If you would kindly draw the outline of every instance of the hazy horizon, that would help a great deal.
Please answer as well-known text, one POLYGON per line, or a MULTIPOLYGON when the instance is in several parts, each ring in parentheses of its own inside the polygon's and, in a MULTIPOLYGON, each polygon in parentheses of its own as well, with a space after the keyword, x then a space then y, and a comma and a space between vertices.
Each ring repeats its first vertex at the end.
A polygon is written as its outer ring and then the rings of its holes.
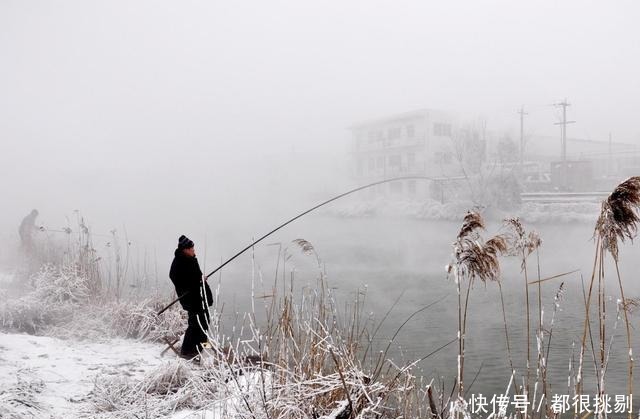
POLYGON ((351 123, 422 108, 442 109, 485 119, 490 130, 515 134, 519 128, 518 108, 526 107, 526 134, 556 136, 558 110, 551 105, 566 97, 569 101, 570 137, 604 140, 611 132, 615 141, 640 143, 640 131, 633 120, 640 103, 640 86, 636 80, 640 70, 640 32, 635 28, 640 6, 631 0, 605 4, 593 2, 419 1, 333 2, 313 3, 289 1, 243 3, 140 1, 89 2, 76 0, 62 3, 7 1, 0 3, 0 135, 3 144, 0 156, 0 177, 5 205, 0 230, 15 237, 15 226, 31 208, 40 208, 42 219, 57 227, 76 208, 100 226, 136 225, 137 230, 183 231, 188 224, 214 234, 219 225, 273 224, 322 196, 341 191, 352 181, 345 175, 351 123))

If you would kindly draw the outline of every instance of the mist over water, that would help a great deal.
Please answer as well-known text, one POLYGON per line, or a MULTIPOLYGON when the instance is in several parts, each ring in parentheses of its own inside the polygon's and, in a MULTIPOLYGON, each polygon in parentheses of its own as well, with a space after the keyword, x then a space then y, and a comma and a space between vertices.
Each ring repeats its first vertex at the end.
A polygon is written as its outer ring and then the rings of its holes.
MULTIPOLYGON (((436 302, 432 307, 416 315, 404 326, 391 346, 390 355, 397 363, 408 363, 425 356, 456 337, 457 313, 455 283, 446 277, 445 266, 451 259, 451 245, 460 227, 457 223, 382 217, 355 220, 320 216, 312 216, 278 233, 268 243, 280 243, 292 255, 284 274, 281 266, 277 286, 290 286, 291 275, 294 271, 294 286, 298 293, 305 287, 314 286, 318 273, 315 257, 303 254, 291 241, 301 237, 312 242, 322 261, 328 283, 340 305, 353 304, 358 296, 364 303, 363 313, 372 315, 372 326, 376 324, 394 306, 375 339, 375 350, 384 350, 389 340, 407 318, 426 305, 436 302)), ((540 233, 543 243, 540 252, 540 278, 546 278, 576 270, 580 272, 544 282, 542 288, 543 317, 547 327, 554 309, 554 298, 562 282, 565 288, 555 316, 549 362, 551 387, 559 394, 565 394, 571 353, 575 369, 584 325, 583 277, 587 288, 592 271, 595 246, 591 224, 530 224, 524 226, 540 233)), ((499 394, 505 391, 510 374, 498 284, 476 281, 470 299, 466 354, 469 383, 480 369, 473 389, 474 393, 499 394)), ((514 366, 520 372, 526 365, 526 330, 524 280, 517 258, 501 258, 503 288, 514 366)), ((237 324, 236 314, 252 310, 247 290, 251 285, 252 271, 251 256, 247 255, 223 271, 220 283, 221 296, 226 303, 223 319, 230 325, 237 324)), ((608 325, 608 333, 614 333, 614 344, 607 376, 608 388, 611 394, 623 394, 626 387, 626 357, 624 325, 621 317, 614 331, 613 322, 608 325)), ((276 282, 274 277, 278 251, 277 246, 257 246, 254 254, 257 270, 254 287, 256 296, 268 295, 276 282)), ((456 342, 418 364, 425 378, 443 379, 451 385, 456 375, 456 342)), ((634 256, 636 251, 630 243, 620 250, 621 272, 627 295, 637 295, 640 290, 634 279, 640 264, 634 256)), ((615 277, 610 277, 607 291, 609 312, 615 313, 619 292, 615 277)), ((537 330, 537 286, 530 286, 531 330, 537 330)), ((529 282, 538 279, 536 253, 528 258, 529 282)), ((487 228, 487 237, 502 231, 500 222, 492 222, 487 228)), ((535 374, 536 341, 532 336, 532 374, 535 374)), ((589 351, 584 371, 591 371, 593 365, 589 351)), ((257 314, 263 312, 261 299, 255 301, 257 314)), ((587 380, 587 388, 595 389, 595 382, 587 380)), ((615 272, 612 265, 607 265, 608 272, 615 272)), ((634 346, 640 343, 639 338, 634 336, 634 346)))

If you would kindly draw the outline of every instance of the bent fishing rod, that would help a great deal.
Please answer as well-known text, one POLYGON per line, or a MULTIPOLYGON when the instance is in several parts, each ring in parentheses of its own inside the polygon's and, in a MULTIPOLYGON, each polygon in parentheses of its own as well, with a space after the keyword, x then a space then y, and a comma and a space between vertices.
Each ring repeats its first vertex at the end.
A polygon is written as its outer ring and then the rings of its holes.
MULTIPOLYGON (((425 176, 406 176, 382 180, 362 186, 353 189, 338 195, 319 204, 303 212, 283 223, 256 240, 251 243, 220 265, 214 270, 205 276, 204 281, 213 275, 225 266, 266 238, 294 221, 315 210, 323 206, 341 198, 364 189, 366 189, 378 185, 395 181, 408 180, 433 180, 433 178, 425 176)), ((160 315, 188 294, 190 293, 187 291, 179 296, 157 313, 157 315, 160 315)))

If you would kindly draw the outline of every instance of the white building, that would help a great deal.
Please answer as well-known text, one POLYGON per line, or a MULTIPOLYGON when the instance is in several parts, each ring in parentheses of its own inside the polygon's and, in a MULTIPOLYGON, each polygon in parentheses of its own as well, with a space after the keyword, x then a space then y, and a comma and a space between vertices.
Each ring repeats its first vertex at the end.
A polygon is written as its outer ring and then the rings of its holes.
MULTIPOLYGON (((484 154, 484 145, 481 132, 477 123, 462 123, 456 115, 445 111, 423 109, 351 125, 352 138, 351 151, 352 173, 355 179, 361 184, 389 178, 407 176, 426 176, 445 180, 460 177, 462 173, 462 163, 470 144, 475 144, 484 154)), ((429 193, 430 183, 413 180, 405 180, 381 185, 369 193, 399 195, 413 197, 423 197, 429 193)), ((477 161, 478 168, 482 161, 477 161)))

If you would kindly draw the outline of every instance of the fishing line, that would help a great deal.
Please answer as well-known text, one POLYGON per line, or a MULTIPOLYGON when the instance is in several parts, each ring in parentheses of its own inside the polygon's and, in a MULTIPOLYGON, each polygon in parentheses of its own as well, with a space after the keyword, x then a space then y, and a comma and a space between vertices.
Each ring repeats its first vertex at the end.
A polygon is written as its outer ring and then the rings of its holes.
MULTIPOLYGON (((323 206, 341 198, 364 189, 366 189, 378 185, 391 182, 405 180, 433 180, 433 178, 425 176, 403 176, 379 181, 358 187, 338 195, 319 204, 301 213, 278 226, 251 243, 220 265, 214 270, 205 276, 205 280, 214 274, 255 245, 287 225, 309 213, 323 206)), ((189 293, 189 290, 175 299, 156 314, 160 315, 189 293)))

